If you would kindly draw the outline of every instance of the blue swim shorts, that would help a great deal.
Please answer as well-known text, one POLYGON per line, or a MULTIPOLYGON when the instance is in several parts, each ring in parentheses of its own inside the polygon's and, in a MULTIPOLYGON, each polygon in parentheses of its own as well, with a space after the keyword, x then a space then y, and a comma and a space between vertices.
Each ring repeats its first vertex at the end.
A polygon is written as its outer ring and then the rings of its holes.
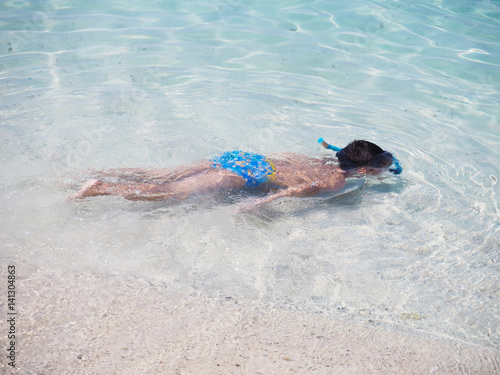
POLYGON ((220 156, 212 159, 213 164, 212 165, 213 168, 222 168, 230 171, 242 177, 245 181, 247 187, 254 187, 266 182, 274 180, 276 172, 274 164, 264 156, 258 154, 239 151, 229 151, 231 152, 226 152, 220 156))

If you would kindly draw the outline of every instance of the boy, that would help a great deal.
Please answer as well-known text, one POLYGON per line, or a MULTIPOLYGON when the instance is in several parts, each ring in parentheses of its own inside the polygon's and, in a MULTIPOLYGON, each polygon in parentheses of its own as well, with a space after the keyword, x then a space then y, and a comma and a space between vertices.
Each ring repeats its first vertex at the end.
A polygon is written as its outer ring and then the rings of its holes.
POLYGON ((130 200, 145 200, 184 199, 194 195, 232 189, 254 188, 258 186, 269 193, 266 197, 254 200, 244 206, 247 210, 283 197, 298 197, 311 195, 323 191, 338 191, 344 187, 346 178, 367 175, 377 175, 387 170, 399 175, 402 169, 396 159, 388 152, 368 141, 356 140, 342 149, 331 146, 320 139, 324 147, 339 151, 336 153, 338 164, 331 158, 315 158, 289 153, 285 153, 269 158, 256 154, 237 151, 227 152, 215 159, 204 161, 195 166, 166 170, 147 171, 136 169, 123 169, 101 174, 101 176, 112 176, 127 180, 127 183, 105 183, 97 179, 88 180, 72 198, 82 198, 101 195, 118 195, 130 200), (388 169, 395 163, 396 169, 388 169))

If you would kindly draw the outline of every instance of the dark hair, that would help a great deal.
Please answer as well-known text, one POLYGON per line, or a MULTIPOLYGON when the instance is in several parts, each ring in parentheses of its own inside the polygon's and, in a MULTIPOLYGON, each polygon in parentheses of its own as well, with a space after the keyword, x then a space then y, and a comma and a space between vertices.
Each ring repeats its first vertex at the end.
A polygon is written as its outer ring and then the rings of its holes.
POLYGON ((340 164, 340 169, 347 170, 367 165, 379 168, 388 167, 392 164, 393 158, 392 154, 384 150, 372 142, 361 140, 354 140, 336 154, 340 164))

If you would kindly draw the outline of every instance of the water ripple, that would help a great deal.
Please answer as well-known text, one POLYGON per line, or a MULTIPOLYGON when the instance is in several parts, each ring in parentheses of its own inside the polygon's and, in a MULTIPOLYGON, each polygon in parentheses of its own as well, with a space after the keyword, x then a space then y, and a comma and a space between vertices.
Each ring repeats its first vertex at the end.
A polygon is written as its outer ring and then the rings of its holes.
POLYGON ((0 206, 11 215, 0 220, 10 249, 19 249, 19 260, 64 269, 83 265, 108 272, 165 278, 181 286, 194 285, 204 293, 225 293, 307 310, 346 311, 350 317, 412 327, 493 346, 500 340, 492 319, 498 309, 496 282, 499 226, 498 183, 500 92, 498 5, 482 1, 472 7, 465 1, 357 1, 351 2, 255 1, 250 4, 242 1, 144 2, 59 2, 13 1, 0 3, 0 65, 2 137, 0 161, 5 175, 0 206), (367 138, 396 154, 405 168, 402 176, 352 182, 339 196, 281 200, 253 215, 232 216, 232 202, 203 199, 177 206, 137 205, 106 197, 66 206, 64 181, 89 168, 172 166, 192 162, 234 147, 267 154, 283 150, 330 157, 315 141, 320 136, 341 147, 354 138, 367 138))

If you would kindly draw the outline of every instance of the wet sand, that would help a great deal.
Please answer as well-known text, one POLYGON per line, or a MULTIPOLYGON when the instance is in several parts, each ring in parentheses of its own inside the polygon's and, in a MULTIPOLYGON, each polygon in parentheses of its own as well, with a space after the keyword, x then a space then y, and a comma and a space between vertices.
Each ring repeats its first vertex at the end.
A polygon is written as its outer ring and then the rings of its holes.
MULTIPOLYGON (((175 290, 166 284, 108 275, 52 272, 20 265, 17 277, 17 306, 19 313, 16 327, 19 339, 17 343, 16 371, 8 367, 5 353, 0 360, 1 373, 29 374, 335 374, 498 374, 500 370, 500 353, 497 349, 477 346, 402 328, 391 328, 333 319, 324 316, 260 306, 253 302, 241 300, 236 296, 207 297, 193 289, 175 290)), ((1 332, 8 332, 6 320, 2 319, 1 332)), ((2 298, 2 311, 6 311, 5 298, 2 298)))

